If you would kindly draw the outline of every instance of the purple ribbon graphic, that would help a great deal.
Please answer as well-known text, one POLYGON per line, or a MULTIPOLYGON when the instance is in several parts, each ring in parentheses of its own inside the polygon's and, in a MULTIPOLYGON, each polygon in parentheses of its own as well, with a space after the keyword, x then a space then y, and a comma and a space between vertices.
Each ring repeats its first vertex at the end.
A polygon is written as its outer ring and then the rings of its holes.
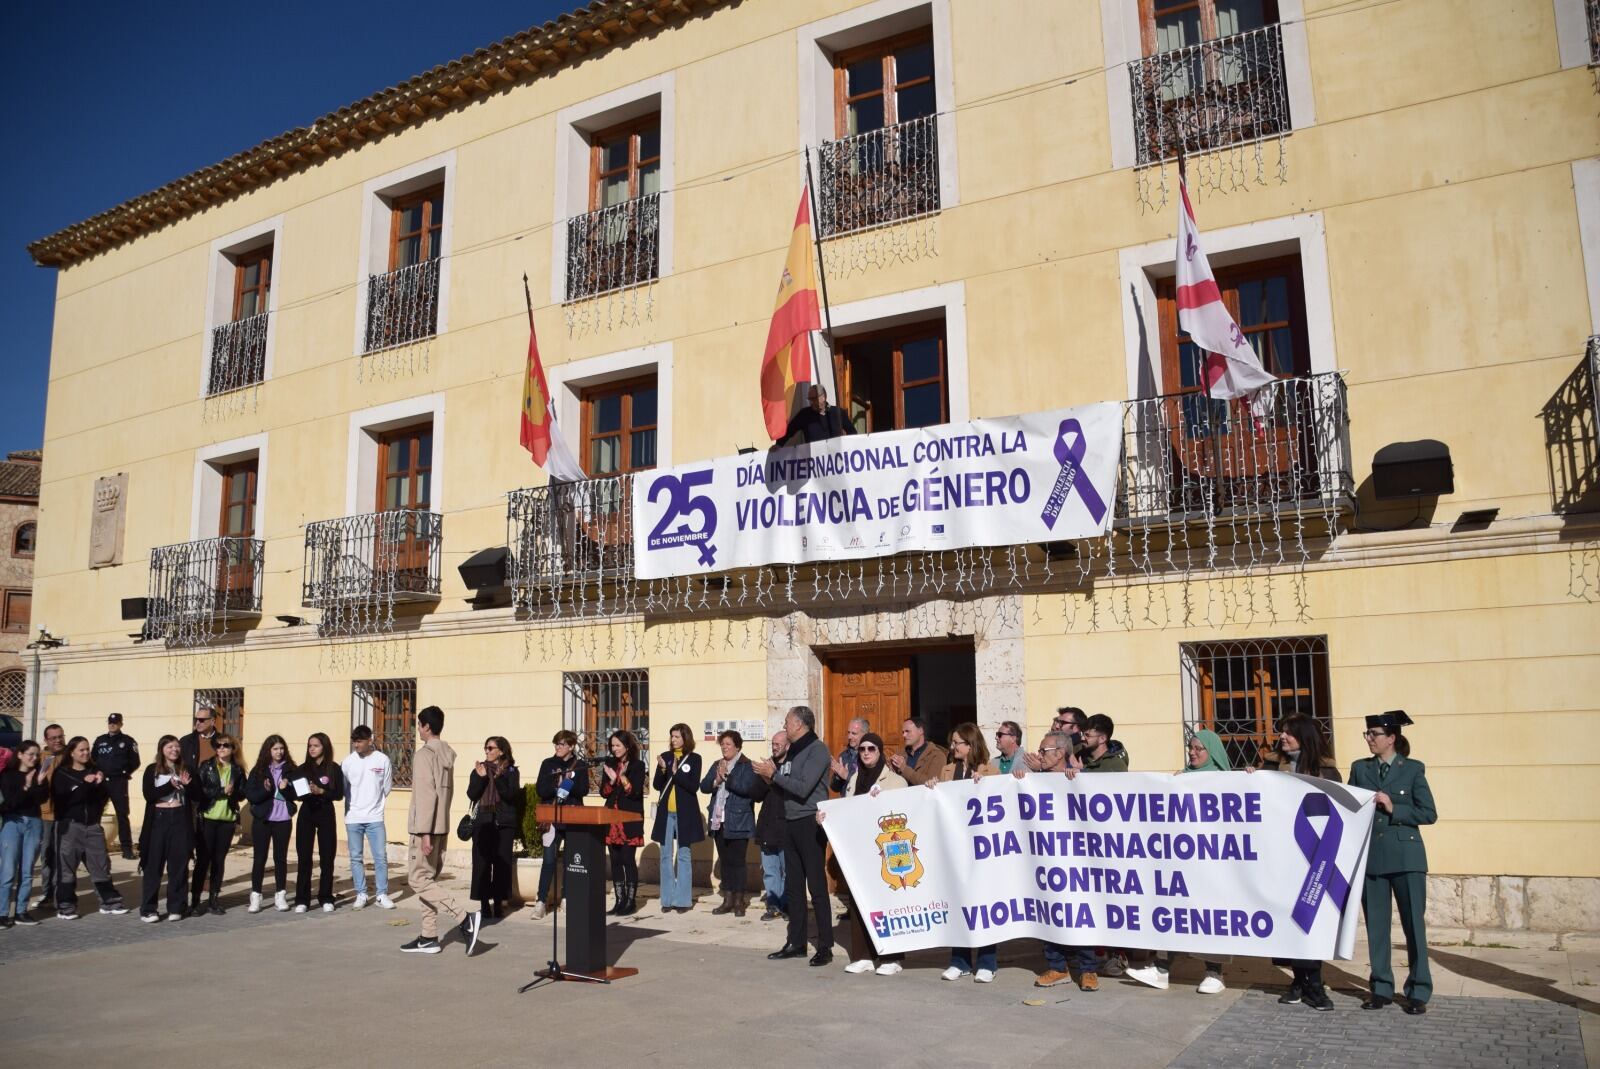
POLYGON ((1306 933, 1310 933, 1323 897, 1330 898, 1337 909, 1343 910, 1350 892, 1349 882, 1337 868, 1336 859, 1342 836, 1343 820, 1330 798, 1324 793, 1310 793, 1303 800, 1294 822, 1294 834, 1297 844, 1309 863, 1309 870, 1298 895, 1292 914, 1293 921, 1306 933), (1326 816, 1328 821, 1320 838, 1311 824, 1310 817, 1326 816))
POLYGON ((1105 502, 1081 467, 1086 451, 1086 438, 1078 420, 1069 418, 1060 422, 1054 446, 1054 456, 1062 468, 1043 509, 1042 518, 1047 528, 1052 530, 1068 498, 1075 489, 1096 523, 1103 522, 1107 509, 1105 502))

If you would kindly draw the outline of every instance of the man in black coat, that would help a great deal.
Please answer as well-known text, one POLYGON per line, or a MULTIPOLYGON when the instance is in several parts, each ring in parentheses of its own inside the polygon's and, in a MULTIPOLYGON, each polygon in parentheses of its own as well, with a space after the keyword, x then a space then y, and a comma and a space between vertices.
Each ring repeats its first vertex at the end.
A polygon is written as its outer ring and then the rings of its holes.
POLYGON ((128 783, 132 775, 138 773, 142 767, 137 741, 122 731, 123 717, 119 712, 108 715, 107 732, 96 739, 92 747, 92 756, 96 765, 105 775, 105 786, 116 815, 118 831, 118 842, 123 858, 131 860, 135 858, 129 815, 128 783))
POLYGON ((842 408, 828 404, 827 389, 813 384, 808 391, 808 407, 795 414, 788 423, 782 442, 790 442, 798 433, 804 442, 811 443, 854 434, 855 428, 842 408))
MULTIPOLYGON (((784 852, 786 820, 782 795, 772 791, 769 782, 758 777, 753 798, 762 803, 755 827, 755 837, 760 847, 763 876, 764 899, 766 907, 760 919, 768 921, 787 917, 788 904, 785 888, 785 859, 784 852)), ((788 736, 780 729, 771 737, 770 747, 773 760, 781 764, 788 750, 788 736)))

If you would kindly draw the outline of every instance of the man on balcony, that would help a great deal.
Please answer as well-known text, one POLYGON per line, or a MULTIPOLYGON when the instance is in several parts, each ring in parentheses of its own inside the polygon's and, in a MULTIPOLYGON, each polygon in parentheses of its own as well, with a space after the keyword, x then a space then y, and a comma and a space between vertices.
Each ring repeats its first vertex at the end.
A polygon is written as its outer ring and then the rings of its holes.
POLYGON ((826 388, 813 384, 808 391, 808 407, 795 414, 789 421, 781 443, 798 444, 794 439, 798 433, 807 444, 853 434, 855 430, 848 416, 841 407, 829 404, 826 388))

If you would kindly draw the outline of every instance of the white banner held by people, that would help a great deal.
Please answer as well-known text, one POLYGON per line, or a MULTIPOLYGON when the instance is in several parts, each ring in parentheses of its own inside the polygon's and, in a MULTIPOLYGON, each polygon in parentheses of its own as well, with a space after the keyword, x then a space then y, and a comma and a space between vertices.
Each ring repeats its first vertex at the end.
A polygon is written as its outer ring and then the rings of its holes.
POLYGON ((1004 776, 887 791, 877 796, 823 801, 824 830, 880 954, 947 946, 974 947, 1026 937, 1072 946, 1100 946, 1303 959, 1348 959, 1352 956, 1373 815, 1372 792, 1307 777, 1273 772, 1211 772, 1176 775, 1150 773, 1004 776))
POLYGON ((1095 537, 1109 530, 1121 445, 1121 404, 1109 402, 1047 412, 843 438, 640 473, 632 484, 635 574, 644 580, 763 565, 877 557, 907 551, 1013 545, 1095 537))

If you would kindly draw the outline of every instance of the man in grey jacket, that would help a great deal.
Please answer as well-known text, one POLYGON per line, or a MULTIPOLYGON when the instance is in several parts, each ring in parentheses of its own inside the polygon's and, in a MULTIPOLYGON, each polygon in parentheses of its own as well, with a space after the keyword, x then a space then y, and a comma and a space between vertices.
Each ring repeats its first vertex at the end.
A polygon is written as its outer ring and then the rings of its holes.
POLYGON ((815 715, 806 705, 791 707, 785 718, 785 731, 790 744, 781 766, 768 759, 756 764, 756 771, 783 800, 786 821, 785 838, 785 888, 789 906, 788 938, 782 949, 769 955, 769 960, 782 960, 806 956, 807 915, 806 900, 808 891, 817 926, 817 952, 808 960, 811 966, 825 966, 832 962, 832 920, 824 861, 824 837, 816 821, 817 803, 827 797, 830 754, 815 733, 815 715))

